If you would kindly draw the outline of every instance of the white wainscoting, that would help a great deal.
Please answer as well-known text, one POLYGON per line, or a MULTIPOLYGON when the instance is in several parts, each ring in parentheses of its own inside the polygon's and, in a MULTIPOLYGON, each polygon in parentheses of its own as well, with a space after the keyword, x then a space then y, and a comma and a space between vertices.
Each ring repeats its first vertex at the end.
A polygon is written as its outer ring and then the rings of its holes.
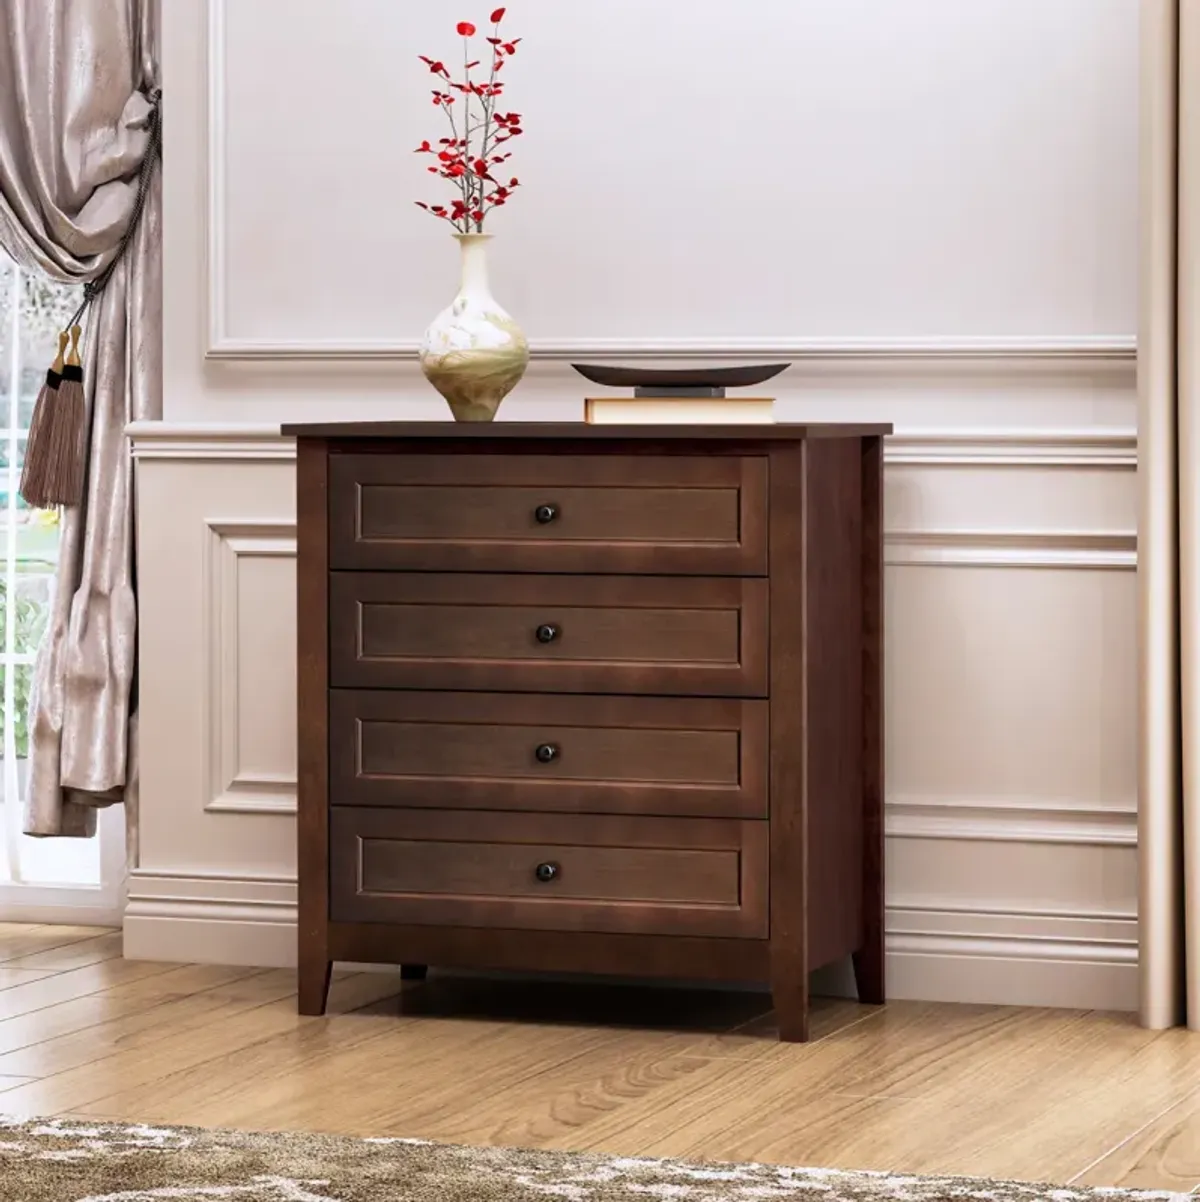
MULTIPOLYGON (((1132 1009, 1136 1000, 1136 821, 1134 749, 1135 439, 1130 431, 924 430, 889 439, 886 468, 888 956, 893 997, 1132 1009)), ((294 454, 275 427, 143 424, 132 429, 137 456, 143 757, 141 863, 133 874, 125 926, 127 955, 142 958, 289 966, 295 959, 294 454)))
MULTIPOLYGON (((748 0, 739 6, 696 0, 682 23, 668 0, 606 0, 602 11, 561 0, 520 0, 506 19, 526 39, 511 68, 509 106, 527 117, 512 165, 526 185, 496 221, 491 263, 496 294, 528 330, 534 359, 500 420, 579 420, 587 391, 570 359, 792 361, 771 386, 777 420, 895 422, 886 469, 889 964, 895 996, 1126 1007, 1135 1005, 1135 350, 1137 231, 1137 0, 748 0)), ((283 965, 294 958, 294 459, 279 422, 448 417, 413 358, 420 331, 454 291, 454 244, 412 201, 431 192, 413 146, 438 134, 418 53, 451 55, 461 8, 449 1, 173 0, 163 6, 163 72, 171 81, 164 188, 164 426, 137 430, 143 761, 141 863, 133 875, 125 934, 131 955, 283 965)))

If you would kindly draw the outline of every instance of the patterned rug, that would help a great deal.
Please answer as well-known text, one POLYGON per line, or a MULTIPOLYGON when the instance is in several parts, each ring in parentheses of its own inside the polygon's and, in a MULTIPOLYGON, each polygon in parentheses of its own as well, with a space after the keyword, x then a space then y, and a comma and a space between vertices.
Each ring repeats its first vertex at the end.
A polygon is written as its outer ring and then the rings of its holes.
POLYGON ((437 1202, 770 1202, 1035 1202, 1145 1202, 1188 1197, 1165 1192, 1057 1188, 1024 1183, 774 1167, 754 1164, 702 1164, 493 1148, 454 1147, 413 1140, 228 1133, 142 1125, 95 1125, 57 1120, 27 1122, 0 1118, 0 1198, 5 1202, 437 1202))

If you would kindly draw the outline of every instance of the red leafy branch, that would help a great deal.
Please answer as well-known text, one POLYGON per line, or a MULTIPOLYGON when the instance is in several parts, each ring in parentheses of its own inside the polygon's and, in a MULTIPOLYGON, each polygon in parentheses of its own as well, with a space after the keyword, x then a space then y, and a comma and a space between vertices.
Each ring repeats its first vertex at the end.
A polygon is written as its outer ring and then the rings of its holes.
POLYGON ((443 61, 419 55, 419 59, 440 82, 432 91, 433 104, 446 114, 452 134, 435 142, 423 141, 414 152, 434 156, 428 172, 452 182, 458 194, 451 205, 416 203, 436 217, 449 221, 458 232, 482 232, 487 213, 507 203, 520 181, 514 176, 504 185, 495 173, 511 156, 511 152, 499 150, 503 144, 524 133, 520 113, 496 111, 505 86, 498 77, 522 39, 501 38, 500 25, 506 10, 503 6, 491 12, 492 35, 485 39, 490 49, 491 63, 486 83, 472 78, 471 71, 481 66, 482 60, 471 58, 471 40, 477 33, 476 25, 466 21, 458 22, 456 31, 463 40, 464 63, 462 81, 453 80, 443 61), (456 119, 454 105, 462 98, 460 119, 456 119))

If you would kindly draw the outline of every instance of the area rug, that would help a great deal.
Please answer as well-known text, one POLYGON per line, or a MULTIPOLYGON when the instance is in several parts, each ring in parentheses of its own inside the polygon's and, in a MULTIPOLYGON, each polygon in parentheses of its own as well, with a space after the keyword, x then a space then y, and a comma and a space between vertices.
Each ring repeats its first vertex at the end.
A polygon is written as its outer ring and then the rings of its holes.
POLYGON ((456 1147, 409 1139, 357 1139, 290 1134, 247 1134, 145 1125, 90 1124, 60 1120, 23 1121, 0 1118, 0 1198, 5 1202, 463 1202, 768 1202, 1033 1202, 1146 1202, 1187 1197, 1167 1192, 1077 1189, 966 1179, 776 1167, 753 1164, 691 1164, 678 1161, 603 1157, 515 1149, 456 1147))

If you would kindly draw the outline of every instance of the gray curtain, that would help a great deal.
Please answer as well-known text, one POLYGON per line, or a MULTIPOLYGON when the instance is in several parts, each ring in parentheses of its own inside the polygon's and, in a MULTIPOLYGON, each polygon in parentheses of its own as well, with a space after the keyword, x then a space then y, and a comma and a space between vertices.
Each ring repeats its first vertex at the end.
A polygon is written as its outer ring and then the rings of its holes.
MULTIPOLYGON (((96 831, 96 808, 124 800, 130 831, 136 830, 136 721, 131 700, 135 663, 133 476, 124 427, 128 421, 161 418, 161 171, 156 170, 138 230, 86 320, 84 369, 90 433, 87 485, 83 505, 65 511, 52 611, 37 659, 30 718, 30 771, 24 823, 27 834, 88 837, 96 831)), ((65 283, 92 281, 111 263, 133 214, 139 169, 148 143, 149 96, 159 86, 157 0, 0 0, 0 245, 21 264, 65 283)))

